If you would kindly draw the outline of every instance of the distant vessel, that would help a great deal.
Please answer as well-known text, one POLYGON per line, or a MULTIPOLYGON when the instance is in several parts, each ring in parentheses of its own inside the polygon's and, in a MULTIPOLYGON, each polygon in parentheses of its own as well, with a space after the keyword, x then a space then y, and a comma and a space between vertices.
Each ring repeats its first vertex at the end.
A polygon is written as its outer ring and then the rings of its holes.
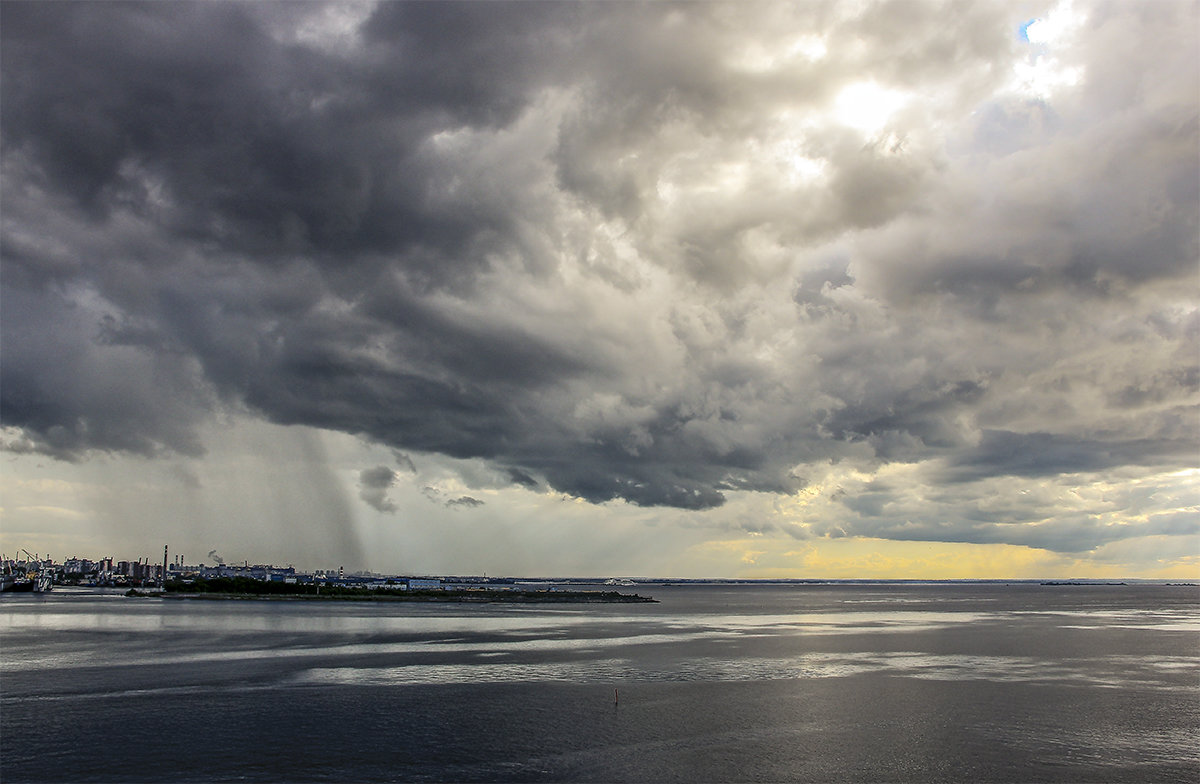
POLYGON ((604 585, 623 586, 632 586, 636 584, 633 580, 626 579, 611 578, 605 581, 604 585))

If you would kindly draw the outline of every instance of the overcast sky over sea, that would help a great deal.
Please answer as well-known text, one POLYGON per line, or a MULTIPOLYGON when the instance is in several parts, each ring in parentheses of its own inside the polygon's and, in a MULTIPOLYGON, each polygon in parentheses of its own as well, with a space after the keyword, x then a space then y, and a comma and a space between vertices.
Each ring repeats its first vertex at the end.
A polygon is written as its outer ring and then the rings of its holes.
POLYGON ((1200 577, 1200 472, 1198 468, 1200 7, 1194 2, 1014 2, 460 3, 0 3, 0 262, 0 552, 156 558, 166 542, 190 564, 210 558, 415 572, 774 577, 1200 577))

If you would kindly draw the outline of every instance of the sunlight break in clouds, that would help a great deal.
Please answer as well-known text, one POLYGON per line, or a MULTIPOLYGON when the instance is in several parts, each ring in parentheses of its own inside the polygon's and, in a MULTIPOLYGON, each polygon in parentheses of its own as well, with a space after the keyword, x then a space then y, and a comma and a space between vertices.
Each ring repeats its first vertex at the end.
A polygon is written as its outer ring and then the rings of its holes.
POLYGON ((1020 27, 1021 37, 1030 44, 1030 51, 1026 61, 1014 63, 1014 90, 1047 100, 1058 88, 1078 86, 1085 76, 1085 69, 1080 65, 1067 66, 1059 58, 1059 51, 1073 42, 1086 22, 1086 15, 1075 8, 1074 4, 1068 1, 1055 6, 1043 17, 1036 17, 1020 27))
POLYGON ((895 112, 906 103, 907 99, 901 92, 881 87, 873 82, 857 82, 846 87, 839 92, 835 100, 835 114, 839 121, 865 133, 874 133, 882 129, 895 112))

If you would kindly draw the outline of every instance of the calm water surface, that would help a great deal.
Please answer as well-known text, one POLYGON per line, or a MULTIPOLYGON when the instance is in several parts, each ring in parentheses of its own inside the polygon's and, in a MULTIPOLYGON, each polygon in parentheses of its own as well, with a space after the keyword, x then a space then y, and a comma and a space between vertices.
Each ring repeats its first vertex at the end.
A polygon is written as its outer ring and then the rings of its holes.
POLYGON ((1200 588, 1156 585, 1102 586, 841 584, 790 586, 641 586, 631 589, 661 600, 655 605, 487 605, 240 601, 168 601, 68 592, 0 598, 0 778, 4 781, 906 781, 1199 781, 1200 777, 1200 588))

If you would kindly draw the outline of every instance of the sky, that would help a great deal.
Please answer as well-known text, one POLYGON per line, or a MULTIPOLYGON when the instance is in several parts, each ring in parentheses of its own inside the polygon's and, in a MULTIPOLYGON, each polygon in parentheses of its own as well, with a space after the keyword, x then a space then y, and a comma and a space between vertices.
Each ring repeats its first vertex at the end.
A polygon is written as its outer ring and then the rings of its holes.
POLYGON ((55 3, 5 1, 0 14, 0 549, 65 557, 176 557, 394 573, 794 578, 1200 577, 1200 4, 1191 1, 713 2, 55 3))

